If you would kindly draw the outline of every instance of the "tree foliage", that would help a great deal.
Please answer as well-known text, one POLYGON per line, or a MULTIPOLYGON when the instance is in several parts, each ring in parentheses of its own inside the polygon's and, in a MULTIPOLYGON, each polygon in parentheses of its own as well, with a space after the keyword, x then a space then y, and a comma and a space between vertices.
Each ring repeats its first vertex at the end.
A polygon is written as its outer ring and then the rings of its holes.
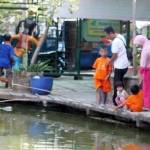
MULTIPOLYGON (((29 11, 30 10, 33 10, 38 13, 36 14, 41 14, 41 13, 46 16, 46 19, 49 24, 51 24, 51 21, 54 15, 57 11, 57 8, 62 6, 65 2, 69 3, 69 11, 71 12, 76 11, 79 1, 80 0, 37 0, 1 0, 0 2, 0 6, 1 8, 4 7, 12 8, 19 7, 27 7, 29 11), (28 1, 29 3, 33 2, 36 4, 31 5, 32 4, 26 4, 24 3, 28 1), (37 2, 38 2, 37 5, 36 2, 37 2)), ((23 10, 7 9, 1 9, 0 17, 0 34, 7 32, 13 33, 14 30, 15 32, 15 28, 18 22, 26 17, 27 17, 27 11, 23 10)))
MULTIPOLYGON (((42 37, 40 43, 38 46, 35 51, 31 60, 31 64, 33 64, 35 63, 40 50, 44 41, 46 37, 48 32, 48 28, 51 24, 54 16, 57 11, 57 8, 61 7, 63 4, 64 3, 69 3, 69 10, 72 14, 73 11, 76 11, 79 0, 37 0, 39 1, 34 0, 4 0, 4 3, 0 3, 0 6, 3 7, 20 7, 20 8, 25 6, 26 7, 27 7, 29 12, 30 11, 36 12, 37 16, 38 14, 42 14, 45 16, 46 24, 45 33, 44 31, 43 39, 42 37), (31 5, 29 4, 25 4, 26 1, 30 2, 34 2, 35 1, 35 3, 38 2, 38 4, 31 5), (20 4, 22 3, 24 2, 24 4, 20 4)), ((0 18, 0 34, 4 34, 4 33, 8 32, 13 34, 13 31, 15 31, 15 28, 19 21, 27 17, 25 14, 27 14, 24 10, 20 11, 16 10, 12 10, 14 11, 7 9, 9 10, 5 10, 1 11, 0 18)))

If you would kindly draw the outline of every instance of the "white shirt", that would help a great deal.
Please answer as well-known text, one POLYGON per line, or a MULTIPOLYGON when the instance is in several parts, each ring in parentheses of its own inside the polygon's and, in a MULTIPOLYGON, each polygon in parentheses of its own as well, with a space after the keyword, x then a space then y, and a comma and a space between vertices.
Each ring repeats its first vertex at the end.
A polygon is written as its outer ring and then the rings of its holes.
POLYGON ((117 91, 117 96, 120 98, 125 98, 123 99, 127 98, 128 95, 126 91, 124 89, 123 91, 119 92, 121 91, 117 91))
POLYGON ((112 41, 112 53, 117 53, 117 55, 118 55, 116 60, 114 62, 114 68, 119 69, 123 69, 128 68, 129 64, 129 62, 127 56, 127 51, 125 45, 126 45, 126 41, 124 37, 122 35, 118 34, 116 38, 112 41))

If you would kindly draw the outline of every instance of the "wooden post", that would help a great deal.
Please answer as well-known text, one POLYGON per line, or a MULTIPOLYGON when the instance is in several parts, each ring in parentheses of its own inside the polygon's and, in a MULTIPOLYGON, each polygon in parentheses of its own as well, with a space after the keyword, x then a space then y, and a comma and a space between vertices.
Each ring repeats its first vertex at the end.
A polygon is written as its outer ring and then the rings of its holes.
MULTIPOLYGON (((22 60, 23 66, 26 70, 27 69, 28 63, 28 42, 27 37, 28 39, 27 35, 23 35, 23 38, 25 42, 26 42, 25 45, 25 51, 26 51, 24 55, 23 56, 22 60), (24 39, 24 38, 25 38, 26 39, 24 39)), ((28 13, 26 10, 25 13, 26 19, 28 17, 28 13)), ((24 0, 25 6, 27 5, 27 0, 24 0)))
MULTIPOLYGON (((132 11, 133 27, 133 39, 136 35, 136 2, 138 1, 134 0, 133 0, 132 11)), ((138 74, 137 73, 136 68, 136 47, 133 43, 133 63, 134 71, 134 75, 138 74)))

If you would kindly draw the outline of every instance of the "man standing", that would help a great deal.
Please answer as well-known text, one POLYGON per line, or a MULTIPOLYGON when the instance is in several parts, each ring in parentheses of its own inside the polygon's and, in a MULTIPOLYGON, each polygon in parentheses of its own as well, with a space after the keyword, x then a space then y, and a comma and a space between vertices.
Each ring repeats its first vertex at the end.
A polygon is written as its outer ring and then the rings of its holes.
POLYGON ((115 103, 115 99, 117 95, 116 88, 115 86, 116 82, 121 81, 123 83, 124 76, 127 72, 129 64, 129 61, 127 57, 126 41, 125 38, 120 34, 116 33, 114 29, 112 27, 108 27, 104 29, 105 33, 107 34, 108 38, 112 40, 112 56, 110 62, 112 64, 114 64, 114 90, 113 101, 114 105, 118 105, 115 103))

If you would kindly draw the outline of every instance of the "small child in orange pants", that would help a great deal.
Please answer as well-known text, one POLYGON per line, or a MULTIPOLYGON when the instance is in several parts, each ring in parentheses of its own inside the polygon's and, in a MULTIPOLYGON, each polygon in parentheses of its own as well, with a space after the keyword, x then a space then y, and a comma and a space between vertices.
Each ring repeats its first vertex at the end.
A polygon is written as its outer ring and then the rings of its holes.
POLYGON ((138 85, 134 85, 131 87, 131 91, 132 95, 129 96, 126 100, 126 101, 121 104, 117 107, 116 108, 116 109, 120 108, 124 106, 129 110, 133 112, 141 112, 143 107, 143 93, 140 89, 138 85))
POLYGON ((108 65, 110 60, 107 56, 108 54, 107 47, 103 45, 103 47, 102 45, 99 52, 101 57, 97 58, 93 65, 93 67, 96 71, 95 72, 94 78, 96 90, 96 99, 98 104, 104 104, 102 105, 106 104, 107 96, 108 92, 112 91, 111 90, 111 86, 110 77, 112 70, 112 65, 108 65))

